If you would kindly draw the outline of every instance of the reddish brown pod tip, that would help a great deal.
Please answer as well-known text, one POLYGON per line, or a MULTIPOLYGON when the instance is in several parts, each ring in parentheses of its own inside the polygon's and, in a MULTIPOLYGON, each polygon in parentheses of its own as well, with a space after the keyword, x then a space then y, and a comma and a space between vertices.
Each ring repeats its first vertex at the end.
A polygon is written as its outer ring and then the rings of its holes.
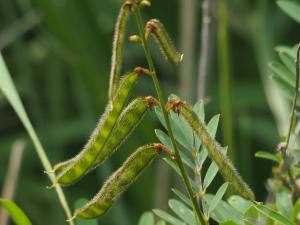
POLYGON ((151 34, 154 38, 160 47, 161 51, 170 62, 176 64, 180 63, 183 59, 183 54, 179 53, 178 52, 172 42, 164 26, 159 20, 155 19, 151 19, 151 20, 147 22, 145 34, 145 38, 148 39, 149 35, 151 34))
POLYGON ((150 76, 152 76, 153 75, 151 71, 149 69, 142 67, 135 67, 134 72, 138 73, 139 74, 144 74, 150 76))

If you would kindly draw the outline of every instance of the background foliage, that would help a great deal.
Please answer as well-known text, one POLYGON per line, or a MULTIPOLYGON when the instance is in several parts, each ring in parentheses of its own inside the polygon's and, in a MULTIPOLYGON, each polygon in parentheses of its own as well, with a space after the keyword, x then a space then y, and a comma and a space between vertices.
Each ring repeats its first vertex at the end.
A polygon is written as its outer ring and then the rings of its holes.
MULTIPOLYGON (((122 1, 71 0, 14 0, 8 1, 0 0, 0 47, 30 117, 42 141, 52 163, 65 159, 79 151, 87 139, 104 107, 107 97, 113 27, 122 1)), ((274 1, 269 0, 243 1, 233 0, 228 2, 229 15, 230 53, 233 121, 234 137, 236 149, 236 164, 245 179, 255 191, 259 201, 265 200, 265 182, 272 164, 263 160, 254 158, 254 152, 261 150, 274 150, 284 130, 284 124, 274 112, 284 104, 269 108, 270 99, 267 94, 270 86, 275 85, 268 77, 271 73, 266 62, 278 60, 273 48, 279 44, 293 45, 299 41, 297 36, 298 24, 283 14, 274 1)), ((32 220, 33 224, 54 224, 65 219, 54 192, 45 188, 49 183, 24 129, 10 106, 0 95, 0 187, 3 186, 12 145, 19 138, 25 139, 27 143, 22 162, 22 166, 15 195, 15 200, 32 220)), ((141 212, 154 208, 167 208, 167 199, 174 194, 168 192, 175 181, 161 182, 161 170, 168 174, 172 173, 159 161, 129 189, 107 216, 100 220, 105 224, 135 224, 141 212)), ((66 192, 69 202, 73 203, 80 197, 90 197, 96 192, 113 169, 117 168, 129 153, 138 146, 156 139, 153 129, 162 127, 153 115, 147 117, 118 153, 106 163, 66 192)), ((201 18, 201 2, 196 0, 194 7, 196 11, 196 28, 193 32, 195 47, 191 58, 187 58, 191 63, 191 74, 179 73, 181 66, 172 67, 162 60, 157 49, 153 48, 155 61, 166 94, 176 92, 195 103, 197 96, 197 88, 196 83, 200 40, 201 18), (182 80, 190 81, 187 89, 182 80)), ((184 13, 181 9, 184 1, 160 1, 152 0, 152 7, 146 10, 147 17, 158 17, 168 29, 175 43, 184 45, 182 26, 184 13)), ((219 112, 222 98, 219 93, 219 63, 217 59, 216 38, 218 13, 215 4, 212 11, 214 36, 211 41, 214 47, 210 73, 206 86, 207 104, 205 108, 207 119, 219 112)), ((124 58, 125 71, 129 71, 137 64, 146 65, 141 48, 137 48, 134 44, 127 43, 124 58)), ((142 78, 133 95, 155 95, 148 79, 142 78)), ((133 35, 136 31, 135 24, 132 20, 128 33, 133 35)), ((216 190, 219 185, 216 181, 211 189, 216 190)), ((218 140, 222 139, 220 129, 217 134, 218 140)))

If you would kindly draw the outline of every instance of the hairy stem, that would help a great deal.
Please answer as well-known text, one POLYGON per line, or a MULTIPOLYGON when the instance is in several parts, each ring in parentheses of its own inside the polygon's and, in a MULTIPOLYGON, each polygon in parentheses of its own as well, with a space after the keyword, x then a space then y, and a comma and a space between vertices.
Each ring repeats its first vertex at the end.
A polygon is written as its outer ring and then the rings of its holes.
POLYGON ((180 170, 186 188, 193 205, 194 210, 197 216, 197 222, 199 218, 200 224, 207 224, 206 220, 205 220, 203 215, 197 202, 196 196, 193 192, 191 185, 189 181, 188 176, 183 164, 181 157, 179 153, 178 147, 173 134, 171 125, 168 113, 164 107, 165 103, 157 76, 155 68, 153 61, 148 44, 145 38, 144 26, 139 6, 136 3, 134 11, 138 28, 142 39, 142 42, 149 68, 152 73, 152 77, 153 81, 157 94, 166 124, 169 136, 171 140, 174 150, 176 158, 176 162, 180 170))

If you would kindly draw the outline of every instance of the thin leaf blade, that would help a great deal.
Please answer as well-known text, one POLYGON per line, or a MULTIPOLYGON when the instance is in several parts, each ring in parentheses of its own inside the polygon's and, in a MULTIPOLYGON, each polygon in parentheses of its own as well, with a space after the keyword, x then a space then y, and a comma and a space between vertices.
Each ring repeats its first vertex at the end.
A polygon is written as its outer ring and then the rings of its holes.
POLYGON ((13 202, 7 199, 0 199, 0 206, 4 207, 8 212, 15 224, 20 225, 32 225, 32 224, 29 219, 19 206, 17 205, 13 202))

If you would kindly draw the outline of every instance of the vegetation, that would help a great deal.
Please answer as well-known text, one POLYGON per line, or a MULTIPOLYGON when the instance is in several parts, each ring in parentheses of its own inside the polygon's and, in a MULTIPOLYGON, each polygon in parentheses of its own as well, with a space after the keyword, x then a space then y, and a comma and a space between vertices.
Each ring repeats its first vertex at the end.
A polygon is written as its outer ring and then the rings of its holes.
MULTIPOLYGON (((185 60, 195 61, 189 53, 186 59, 173 44, 167 27, 159 19, 151 19, 145 23, 141 11, 156 3, 148 0, 125 0, 122 4, 115 27, 110 72, 108 87, 103 83, 104 77, 97 75, 97 60, 106 59, 107 49, 99 43, 102 35, 96 34, 97 26, 87 3, 38 1, 33 3, 35 10, 29 1, 18 3, 26 16, 21 27, 16 23, 0 35, 0 45, 4 50, 4 57, 15 59, 20 69, 8 69, 4 59, 0 56, 0 104, 4 119, 3 134, 0 144, 5 148, 13 142, 11 160, 6 177, 0 173, 3 183, 3 196, 0 200, 0 225, 8 224, 8 214, 16 224, 63 223, 65 217, 66 224, 124 224, 155 225, 172 224, 176 225, 237 224, 300 224, 299 216, 300 206, 298 122, 300 61, 300 45, 295 47, 280 46, 276 47, 280 60, 269 63, 269 69, 273 74, 270 79, 266 79, 266 65, 271 59, 269 46, 270 34, 263 29, 267 26, 261 21, 267 16, 267 1, 258 1, 251 18, 236 24, 229 18, 242 15, 233 13, 233 2, 203 0, 203 21, 201 33, 202 40, 199 74, 200 89, 206 83, 212 62, 210 42, 211 23, 216 23, 219 84, 219 100, 209 99, 203 90, 198 92, 200 99, 193 105, 172 94, 165 100, 165 95, 171 87, 163 82, 170 83, 171 77, 160 76, 163 70, 174 70, 165 64, 183 64, 181 68, 188 68, 185 60), (238 47, 230 47, 228 27, 232 27, 244 35, 252 34, 251 40, 254 44, 258 67, 267 101, 262 103, 251 95, 257 91, 256 84, 240 92, 245 105, 238 110, 234 108, 241 104, 234 101, 233 96, 234 86, 232 76, 233 70, 244 69, 230 66, 230 49, 239 51, 238 47), (268 103, 274 117, 281 139, 277 138, 273 128, 267 126, 270 116, 256 120, 251 124, 249 110, 243 108, 253 100, 256 105, 268 103), (263 143, 266 149, 279 143, 275 151, 255 151, 255 157, 273 162, 272 173, 268 179, 264 167, 251 165, 253 143, 252 144, 249 126, 254 130, 253 139, 263 143), (26 135, 21 139, 19 134, 7 135, 11 125, 9 105, 13 108, 34 145, 24 147, 26 135), (96 122, 94 116, 106 101, 106 106, 90 138, 81 151, 75 150, 68 154, 63 149, 78 149, 77 139, 84 137, 96 122), (207 121, 207 107, 213 110, 216 103, 221 106, 223 141, 229 147, 222 147, 216 139, 220 116, 216 115, 207 121), (42 30, 40 36, 29 33, 34 40, 25 44, 19 41, 20 36, 39 25, 43 20, 52 36, 42 30), (27 149, 35 148, 39 161, 28 158, 32 167, 26 164, 28 155, 27 149), (162 61, 160 56, 151 46, 150 37, 153 37, 166 60, 162 61), (156 179, 141 174, 151 172, 149 166, 153 161, 157 168, 156 179), (146 210, 153 210, 142 214, 138 222, 133 218, 142 212, 133 204, 143 204, 146 210), (18 206, 13 200, 19 173, 22 192, 16 193, 18 206), (31 64, 17 58, 30 50, 31 64), (43 72, 47 68, 47 76, 39 77, 35 86, 32 74, 43 72), (99 98, 99 86, 103 90, 108 90, 108 99, 99 98), (47 175, 51 183, 45 188, 41 181, 47 175), (143 49, 146 63, 140 60, 140 52, 132 49, 143 49), (55 56, 67 59, 69 66, 65 67, 55 56), (62 75, 67 68, 75 76, 67 77, 62 75), (24 163, 26 167, 20 167, 24 148, 26 148, 24 163), (23 51, 5 50, 10 44, 23 51), (57 210, 44 216, 46 207, 57 210), (143 119, 149 110, 154 118, 143 119), (99 189, 98 193, 90 200, 89 194, 99 189), (245 31, 243 22, 254 27, 245 31), (134 146, 135 152, 120 151, 134 146), (265 194, 260 189, 264 183, 267 178, 265 194), (131 191, 131 200, 124 200, 123 194, 129 196, 131 191), (177 197, 169 199, 169 189, 177 197), (157 199, 154 205, 150 203, 155 193, 157 199), (71 9, 64 15, 58 12, 64 9, 71 9), (127 104, 131 91, 135 97, 127 104), (132 63, 127 57, 136 54, 132 63), (138 180, 143 180, 139 185, 131 185, 138 180), (12 78, 12 74, 20 72, 20 76, 12 78), (21 97, 26 104, 29 110, 25 110, 21 97), (53 167, 49 159, 58 162, 53 167), (122 76, 124 70, 132 71, 122 76), (75 200, 74 208, 69 204, 75 200), (234 114, 239 115, 236 123, 234 114), (157 139, 150 137, 154 132, 157 139), (256 28, 263 33, 256 34, 256 28), (101 54, 96 50, 106 50, 101 54), (41 167, 36 165, 43 165, 44 177, 41 167), (129 49, 127 40, 131 41, 129 49), (165 207, 168 202, 170 210, 165 207), (87 122, 76 122, 83 119, 87 122), (141 147, 136 148, 138 141, 141 147), (125 155, 130 155, 125 161, 125 155), (113 157, 109 157, 118 150, 113 157)), ((282 11, 296 21, 300 21, 300 4, 289 0, 281 0, 276 3, 282 11)), ((191 91, 195 87, 192 75, 183 70, 182 77, 190 86, 191 91)), ((183 89, 180 94, 192 102, 195 98, 188 89, 183 89)), ((250 12, 250 3, 236 3, 237 7, 250 12)), ((194 3, 182 1, 184 7, 194 3)), ((10 3, 5 3, 9 10, 10 3)))

